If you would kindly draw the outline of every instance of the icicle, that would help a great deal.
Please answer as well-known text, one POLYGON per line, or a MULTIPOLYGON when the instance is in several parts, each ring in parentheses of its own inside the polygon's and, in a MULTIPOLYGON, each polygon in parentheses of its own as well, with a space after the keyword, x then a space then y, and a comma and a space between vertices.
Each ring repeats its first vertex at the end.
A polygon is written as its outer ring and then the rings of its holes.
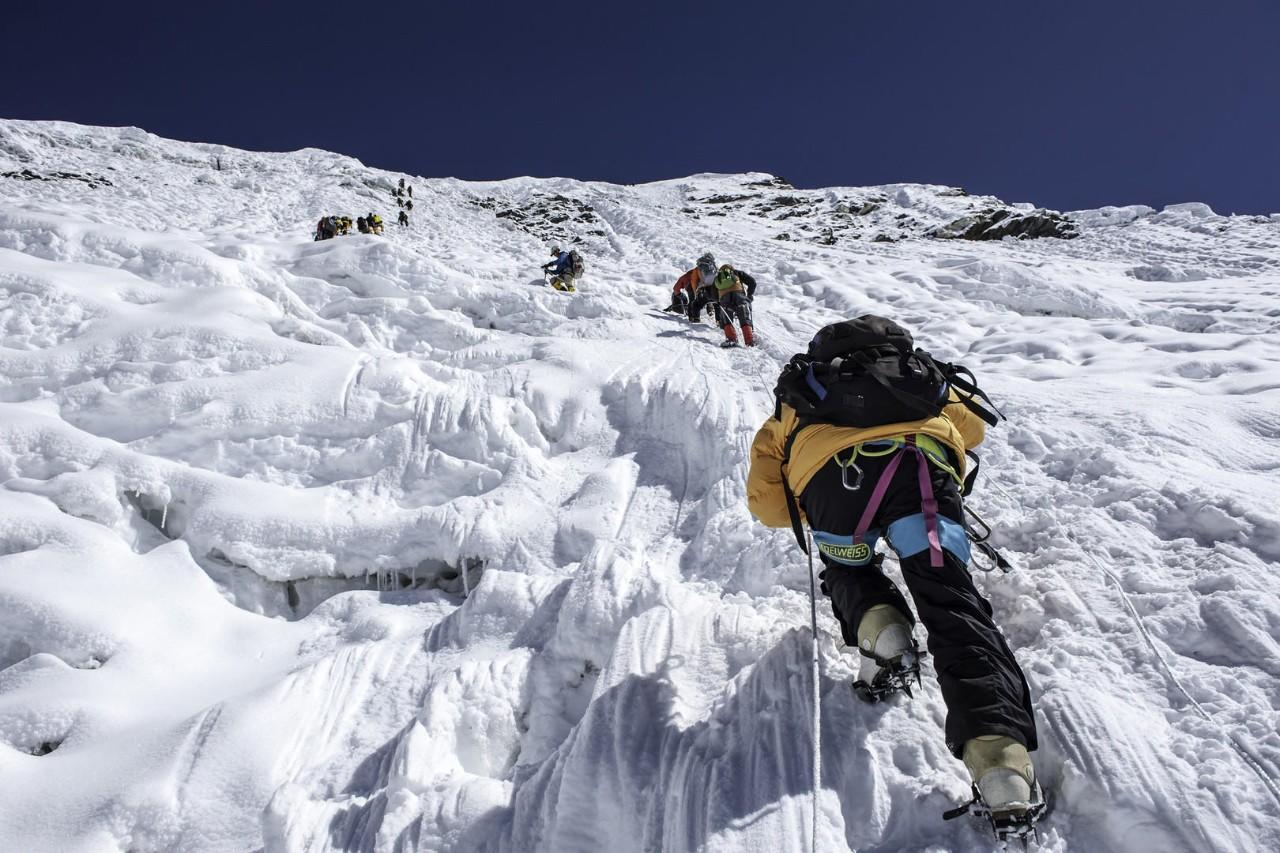
POLYGON ((167 501, 162 508, 162 514, 160 524, 160 528, 162 533, 168 534, 166 529, 167 525, 167 511, 169 503, 167 501))
POLYGON ((470 592, 469 585, 469 564, 468 566, 469 560, 463 559, 461 563, 462 574, 464 590, 464 597, 469 597, 470 592))

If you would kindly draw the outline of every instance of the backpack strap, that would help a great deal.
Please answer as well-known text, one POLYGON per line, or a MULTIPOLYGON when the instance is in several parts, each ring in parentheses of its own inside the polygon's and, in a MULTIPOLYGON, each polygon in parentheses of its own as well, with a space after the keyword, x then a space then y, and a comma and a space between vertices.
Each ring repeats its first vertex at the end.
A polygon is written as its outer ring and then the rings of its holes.
MULTIPOLYGON (((810 554, 805 538, 797 499, 789 484, 786 468, 790 460, 791 451, 797 436, 806 424, 801 423, 789 434, 785 442, 781 464, 782 483, 793 532, 801 549, 806 554, 810 554)), ((778 406, 779 411, 781 407, 780 400, 778 406)))
POLYGON ((988 395, 979 388, 971 371, 961 365, 946 364, 941 366, 949 384, 958 391, 959 402, 990 426, 998 425, 999 420, 1005 417, 988 395), (972 399, 977 395, 990 407, 991 411, 980 406, 972 399))
MULTIPOLYGON (((874 361, 863 351, 857 351, 852 354, 852 360, 863 368, 865 374, 876 381, 886 392, 899 402, 923 415, 933 417, 936 413, 929 405, 918 398, 908 394, 903 393, 896 389, 873 369, 874 361)), ((907 360, 912 353, 908 350, 900 350, 904 374, 908 371, 907 360)), ((832 367, 837 367, 843 359, 836 359, 832 361, 832 367)))
POLYGON ((965 455, 972 460, 972 469, 966 474, 962 487, 962 497, 968 497, 972 491, 976 482, 980 467, 980 457, 971 450, 965 449, 965 455))

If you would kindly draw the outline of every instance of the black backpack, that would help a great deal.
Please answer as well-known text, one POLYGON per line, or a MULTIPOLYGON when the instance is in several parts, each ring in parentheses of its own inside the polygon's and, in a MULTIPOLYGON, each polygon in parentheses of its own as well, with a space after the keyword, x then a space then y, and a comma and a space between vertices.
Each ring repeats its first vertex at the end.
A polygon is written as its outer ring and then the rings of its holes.
POLYGON ((831 324, 820 330, 810 342, 807 353, 796 354, 782 370, 775 388, 777 404, 775 415, 780 417, 783 402, 796 410, 801 426, 822 423, 853 427, 870 427, 937 417, 950 401, 950 391, 955 390, 960 402, 993 427, 1002 416, 984 392, 978 388, 972 373, 962 366, 936 361, 928 352, 914 347, 910 332, 888 319, 866 314, 854 320, 831 324), (979 396, 993 412, 974 401, 979 396))
MULTIPOLYGON (((795 354, 782 370, 775 388, 775 417, 780 418, 784 402, 797 412, 798 425, 787 437, 781 463, 785 469, 796 437, 807 426, 819 423, 861 428, 921 420, 938 416, 949 402, 954 389, 960 402, 990 426, 995 426, 1003 415, 976 383, 973 374, 963 366, 937 361, 923 349, 915 348, 910 332, 892 321, 875 315, 864 315, 856 319, 825 326, 813 337, 806 353, 795 354), (990 410, 974 400, 981 397, 990 410)), ((801 531, 796 501, 784 474, 783 483, 794 530, 802 548, 807 551, 801 531)), ((976 454, 968 453, 975 463, 963 487, 964 496, 970 493, 978 470, 976 454)))

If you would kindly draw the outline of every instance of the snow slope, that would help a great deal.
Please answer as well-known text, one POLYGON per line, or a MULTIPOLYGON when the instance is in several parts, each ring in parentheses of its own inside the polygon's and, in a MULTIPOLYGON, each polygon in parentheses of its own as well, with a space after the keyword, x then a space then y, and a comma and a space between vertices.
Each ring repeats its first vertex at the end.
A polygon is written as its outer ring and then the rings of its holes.
MULTIPOLYGON (((1280 217, 1220 217, 1201 205, 1077 212, 1078 238, 963 243, 925 235, 1000 202, 922 185, 798 191, 766 175, 704 176, 633 187, 526 178, 490 184, 414 179, 414 226, 314 243, 309 232, 321 214, 379 212, 393 223, 392 175, 320 150, 266 155, 163 140, 138 130, 0 121, 0 848, 27 851, 798 851, 808 849, 811 748, 807 569, 789 534, 755 525, 743 498, 749 440, 769 411, 777 368, 824 323, 870 311, 896 317, 938 354, 973 367, 1010 419, 989 437, 977 505, 1018 570, 977 575, 1033 684, 1043 739, 1037 762, 1054 804, 1041 832, 1044 850, 1280 850, 1280 217), (674 278, 704 249, 757 275, 759 349, 721 351, 716 330, 661 313, 674 278), (577 239, 590 269, 579 294, 555 294, 536 277, 550 239, 577 239)), ((942 823, 940 812, 968 796, 965 772, 941 742, 942 703, 930 670, 915 700, 864 707, 846 686, 857 665, 823 612, 821 850, 980 850, 993 844, 977 822, 942 823)))

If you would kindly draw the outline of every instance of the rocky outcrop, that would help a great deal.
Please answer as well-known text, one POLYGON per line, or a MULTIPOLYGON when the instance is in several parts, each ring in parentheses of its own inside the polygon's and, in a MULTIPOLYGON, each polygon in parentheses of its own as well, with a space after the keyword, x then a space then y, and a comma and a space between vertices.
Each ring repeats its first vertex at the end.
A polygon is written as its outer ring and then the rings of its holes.
POLYGON ((928 235, 940 239, 997 240, 1009 237, 1024 239, 1049 237, 1063 239, 1077 238, 1078 233, 1075 223, 1062 214, 1044 209, 1025 211, 1006 209, 986 208, 931 230, 928 235))
POLYGON ((493 211, 496 218, 507 220, 522 230, 542 240, 562 239, 566 229, 594 236, 604 236, 606 232, 600 229, 600 222, 592 206, 582 201, 559 194, 546 195, 535 194, 521 205, 504 204, 492 197, 473 199, 471 203, 480 208, 493 211))

